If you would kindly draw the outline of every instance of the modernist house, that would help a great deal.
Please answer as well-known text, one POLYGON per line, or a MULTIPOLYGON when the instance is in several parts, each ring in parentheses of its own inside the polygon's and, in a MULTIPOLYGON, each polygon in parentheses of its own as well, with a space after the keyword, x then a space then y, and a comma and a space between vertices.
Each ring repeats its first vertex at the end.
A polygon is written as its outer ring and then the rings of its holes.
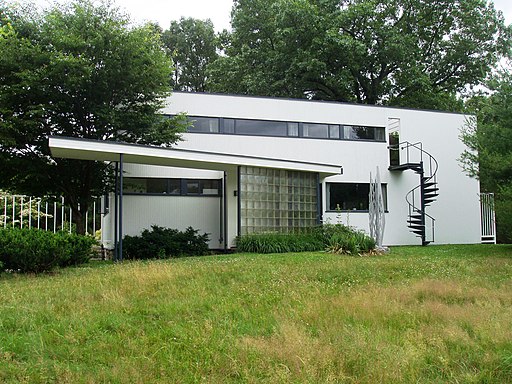
MULTIPOLYGON (((136 235, 153 225, 183 229, 190 226, 210 234, 210 248, 233 248, 237 235, 265 231, 288 231, 328 222, 340 222, 369 231, 368 199, 370 174, 379 169, 386 209, 386 228, 383 241, 386 245, 466 243, 479 243, 482 237, 479 182, 465 175, 457 159, 465 148, 459 137, 468 117, 462 114, 327 102, 224 95, 175 92, 168 100, 164 113, 170 115, 186 112, 192 124, 180 143, 171 149, 111 142, 103 142, 54 137, 49 139, 54 156, 123 162, 122 235, 136 235)), ((103 244, 112 248, 115 237, 114 195, 112 194, 103 227, 103 244)))

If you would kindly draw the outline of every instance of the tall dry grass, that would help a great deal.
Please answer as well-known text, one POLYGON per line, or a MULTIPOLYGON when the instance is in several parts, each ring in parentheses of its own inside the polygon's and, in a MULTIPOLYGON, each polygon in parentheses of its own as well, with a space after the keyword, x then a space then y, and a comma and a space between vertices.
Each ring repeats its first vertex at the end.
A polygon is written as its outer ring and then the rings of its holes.
POLYGON ((512 247, 442 246, 423 248, 396 248, 387 256, 362 258, 313 253, 278 255, 231 255, 163 261, 126 263, 119 265, 96 264, 39 276, 0 275, 0 383, 198 383, 271 383, 367 383, 512 382, 512 247))

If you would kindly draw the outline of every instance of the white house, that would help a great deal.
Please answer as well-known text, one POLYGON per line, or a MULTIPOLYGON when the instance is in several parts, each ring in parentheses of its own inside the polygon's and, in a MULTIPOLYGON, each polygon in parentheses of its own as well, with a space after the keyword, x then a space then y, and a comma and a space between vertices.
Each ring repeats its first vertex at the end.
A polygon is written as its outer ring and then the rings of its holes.
MULTIPOLYGON (((459 138, 461 129, 467 122, 468 116, 461 114, 328 102, 240 96, 175 92, 168 100, 164 113, 170 115, 186 112, 193 125, 174 149, 159 148, 111 142, 103 142, 54 137, 49 140, 54 156, 123 162, 122 235, 135 235, 152 225, 183 229, 190 226, 210 234, 210 248, 234 248, 236 237, 241 234, 265 231, 284 231, 313 226, 327 221, 344 223, 368 231, 368 196, 370 175, 379 167, 386 208, 386 228, 383 241, 386 245, 466 243, 480 243, 482 234, 479 189, 479 182, 465 175, 457 160, 465 148, 459 138)), ((110 248, 115 240, 114 198, 112 194, 109 212, 104 218, 103 243, 110 248)))

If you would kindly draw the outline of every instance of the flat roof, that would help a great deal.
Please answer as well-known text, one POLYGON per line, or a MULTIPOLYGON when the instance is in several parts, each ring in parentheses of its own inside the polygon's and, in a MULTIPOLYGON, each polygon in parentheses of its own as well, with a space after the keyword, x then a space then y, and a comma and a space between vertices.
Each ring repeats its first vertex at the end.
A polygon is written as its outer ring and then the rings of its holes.
POLYGON ((104 141, 56 136, 51 136, 48 141, 51 152, 54 157, 84 160, 105 161, 115 162, 120 160, 120 154, 123 154, 123 162, 129 163, 213 170, 225 170, 239 165, 319 173, 323 177, 342 174, 343 170, 341 165, 306 162, 293 160, 240 155, 163 147, 127 143, 112 141, 104 141))
POLYGON ((391 110, 391 109, 407 111, 413 111, 434 113, 441 114, 466 115, 473 115, 463 112, 431 109, 425 108, 418 108, 398 106, 378 104, 366 104, 346 101, 326 100, 317 99, 297 98, 274 96, 253 95, 245 94, 226 93, 214 92, 197 92, 173 90, 170 96, 171 99, 173 93, 181 94, 228 97, 233 97, 249 99, 258 99, 282 101, 287 101, 303 103, 312 103, 359 107, 363 108, 386 109, 391 110))

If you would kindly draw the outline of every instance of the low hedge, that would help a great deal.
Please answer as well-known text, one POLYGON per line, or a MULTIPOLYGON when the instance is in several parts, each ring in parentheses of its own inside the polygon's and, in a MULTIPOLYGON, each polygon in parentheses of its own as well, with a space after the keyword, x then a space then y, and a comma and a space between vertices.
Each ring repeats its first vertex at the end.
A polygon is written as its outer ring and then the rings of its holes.
POLYGON ((3 264, 3 269, 26 273, 38 273, 52 270, 56 267, 64 267, 81 264, 87 262, 90 258, 92 250, 92 246, 96 243, 95 238, 62 232, 55 233, 34 229, 14 229, 0 229, 0 264, 3 264))
POLYGON ((143 230, 140 236, 125 236, 123 239, 123 254, 126 259, 152 259, 156 258, 161 259, 166 258, 188 256, 199 256, 209 254, 209 249, 208 245, 209 239, 209 234, 198 235, 198 230, 189 227, 184 231, 156 226, 152 226, 150 231, 147 229, 143 230))

